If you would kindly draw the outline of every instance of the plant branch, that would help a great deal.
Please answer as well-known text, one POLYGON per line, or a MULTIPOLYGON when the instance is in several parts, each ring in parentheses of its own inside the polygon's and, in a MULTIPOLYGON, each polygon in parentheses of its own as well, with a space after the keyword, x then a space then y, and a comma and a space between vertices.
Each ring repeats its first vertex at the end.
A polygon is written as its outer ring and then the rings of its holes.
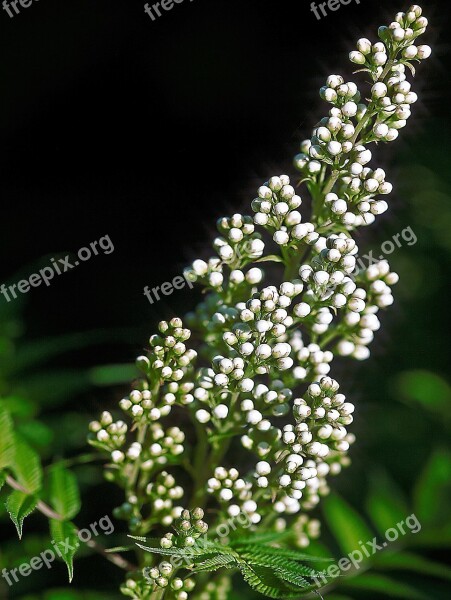
MULTIPOLYGON (((93 540, 90 540, 86 545, 120 568, 129 571, 136 570, 136 567, 125 559, 120 555, 115 553, 108 553, 105 548, 93 540)), ((39 500, 36 505, 36 509, 48 518, 60 521, 64 521, 65 519, 44 502, 39 500)), ((25 488, 12 477, 9 474, 6 479, 6 483, 14 490, 27 494, 30 494, 25 488)), ((80 531, 76 528, 77 533, 80 531)))

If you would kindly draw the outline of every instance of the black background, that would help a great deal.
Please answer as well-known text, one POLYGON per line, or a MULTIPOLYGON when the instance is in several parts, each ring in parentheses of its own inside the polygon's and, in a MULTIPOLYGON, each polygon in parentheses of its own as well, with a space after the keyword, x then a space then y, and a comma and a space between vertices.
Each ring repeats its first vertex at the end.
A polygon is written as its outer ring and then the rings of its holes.
MULTIPOLYGON (((141 293, 145 284, 152 287, 176 276, 191 258, 208 254, 208 241, 212 236, 216 217, 246 209, 259 184, 274 173, 292 172, 291 160, 299 144, 324 111, 316 92, 330 72, 349 74, 353 70, 346 56, 356 38, 373 33, 379 24, 390 21, 401 6, 392 2, 354 1, 318 21, 305 0, 257 1, 187 0, 152 23, 140 1, 88 0, 40 0, 11 19, 1 10, 1 108, 0 112, 2 213, 1 226, 2 282, 35 272, 37 259, 75 251, 106 234, 114 241, 115 253, 95 258, 53 281, 51 287, 32 289, 27 295, 30 335, 39 335, 110 326, 142 326, 186 306, 182 292, 152 307, 141 293)), ((449 119, 445 90, 448 41, 444 5, 435 2, 425 10, 432 23, 426 42, 434 42, 435 56, 421 72, 422 104, 416 107, 415 125, 418 130, 430 112, 437 118, 449 119)), ((415 135, 413 126, 405 138, 415 135)))

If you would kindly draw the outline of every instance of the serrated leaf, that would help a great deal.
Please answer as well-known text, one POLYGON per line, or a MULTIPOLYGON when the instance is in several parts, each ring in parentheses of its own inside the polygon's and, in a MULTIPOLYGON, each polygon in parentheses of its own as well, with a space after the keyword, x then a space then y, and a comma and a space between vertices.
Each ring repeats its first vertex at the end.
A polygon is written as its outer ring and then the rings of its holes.
POLYGON ((80 544, 76 528, 71 522, 65 521, 59 521, 52 519, 50 521, 50 532, 53 540, 56 544, 62 559, 66 564, 68 570, 69 582, 72 582, 73 576, 73 558, 80 544))
POLYGON ((388 529, 403 521, 410 511, 400 490, 392 479, 384 472, 381 471, 370 476, 370 493, 366 502, 366 509, 372 521, 381 533, 385 534, 388 529))
POLYGON ((0 469, 10 466, 11 463, 14 457, 14 444, 13 423, 8 411, 7 411, 2 402, 0 402, 0 469))
POLYGON ((243 577, 250 587, 260 593, 270 598, 285 600, 299 600, 299 591, 296 594, 290 593, 290 589, 286 586, 276 577, 274 572, 270 569, 266 569, 261 567, 254 567, 246 563, 241 563, 240 567, 243 577))
POLYGON ((49 476, 49 487, 50 501, 55 511, 66 520, 73 519, 78 513, 80 509, 80 498, 77 481, 73 474, 62 466, 57 464, 51 468, 49 476))
POLYGON ((446 520, 450 513, 451 503, 451 453, 445 449, 438 449, 432 455, 420 476, 415 488, 414 495, 414 501, 415 513, 420 521, 424 524, 440 526, 446 520))
POLYGON ((126 536, 128 537, 135 540, 150 543, 148 544, 154 543, 158 543, 159 538, 148 538, 144 536, 138 536, 130 535, 130 534, 126 536))
POLYGON ((12 520, 16 527, 19 538, 22 538, 23 523, 25 518, 32 513, 36 506, 38 501, 36 497, 24 493, 20 491, 14 490, 9 495, 6 502, 6 508, 12 520))
POLYGON ((184 558, 200 559, 204 557, 206 558, 212 555, 219 554, 225 555, 227 554, 232 555, 234 554, 233 550, 225 546, 213 543, 206 540, 202 540, 199 538, 194 546, 182 548, 175 547, 167 549, 159 547, 150 547, 137 543, 136 545, 140 548, 148 552, 168 556, 177 556, 184 558))
POLYGON ((403 598, 407 600, 431 600, 426 596, 413 587, 409 585, 392 579, 378 574, 372 574, 366 573, 353 578, 346 578, 343 583, 344 588, 387 594, 389 592, 391 598, 403 598))
POLYGON ((42 481, 42 468, 39 456, 32 448, 17 435, 14 435, 15 441, 14 457, 11 465, 11 469, 19 483, 22 486, 31 494, 37 493, 41 489, 42 481))
MULTIPOLYGON (((288 560, 285 558, 273 555, 255 554, 256 555, 243 554, 242 557, 251 568, 262 567, 269 569, 283 582, 302 587, 308 587, 311 585, 303 576, 304 569, 302 565, 298 565, 296 562, 288 560)), ((311 570, 306 567, 308 572, 308 576, 312 576, 311 570)))
POLYGON ((281 568, 277 568, 275 571, 276 575, 284 582, 287 582, 293 585, 298 586, 302 588, 307 588, 311 586, 311 583, 306 580, 303 576, 288 569, 281 568))
POLYGON ((266 546, 249 544, 244 545, 239 547, 238 551, 243 552, 251 550, 255 547, 265 553, 283 557, 297 561, 301 561, 322 562, 330 562, 334 559, 327 557, 321 557, 310 555, 294 550, 283 548, 278 548, 270 546, 266 546))
POLYGON ((425 559, 421 556, 411 553, 403 552, 401 553, 380 553, 375 559, 375 567, 380 569, 395 570, 403 570, 436 577, 447 580, 451 580, 451 568, 447 565, 425 559))
POLYGON ((278 554, 278 549, 272 549, 277 552, 272 553, 268 553, 263 550, 254 553, 244 552, 239 556, 243 558, 249 563, 274 569, 282 568, 290 570, 300 575, 304 575, 310 577, 314 577, 319 575, 319 573, 310 567, 298 564, 295 560, 289 559, 282 554, 278 554))
POLYGON ((325 498, 323 504, 323 514, 340 547, 344 554, 348 554, 353 551, 360 548, 359 542, 365 542, 373 539, 373 534, 359 514, 346 502, 336 494, 332 494, 325 498))
POLYGON ((212 572, 216 571, 221 568, 226 567, 231 568, 232 565, 237 567, 237 563, 234 557, 227 555, 217 555, 200 563, 196 563, 195 567, 190 570, 194 573, 203 572, 212 572))
POLYGON ((284 591, 277 588, 277 587, 269 585, 262 580, 260 575, 256 572, 254 568, 246 564, 242 564, 240 567, 243 577, 250 587, 260 593, 266 596, 271 598, 280 599, 284 598, 284 591))

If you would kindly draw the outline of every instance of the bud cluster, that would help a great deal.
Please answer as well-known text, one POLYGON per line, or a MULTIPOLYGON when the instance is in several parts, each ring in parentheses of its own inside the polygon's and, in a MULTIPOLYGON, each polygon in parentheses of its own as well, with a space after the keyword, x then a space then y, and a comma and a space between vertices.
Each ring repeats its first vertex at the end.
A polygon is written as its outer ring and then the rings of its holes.
MULTIPOLYGON (((317 123, 310 138, 303 141, 294 165, 300 171, 306 209, 288 174, 269 178, 259 189, 252 203, 253 216, 235 215, 218 219, 219 236, 212 242, 216 255, 208 260, 194 260, 185 277, 202 285, 206 293, 196 310, 185 317, 189 330, 178 317, 160 324, 159 333, 150 338, 150 353, 137 359, 144 377, 119 404, 131 423, 115 421, 108 411, 91 424, 91 443, 108 455, 108 476, 125 489, 126 502, 116 510, 140 536, 170 525, 175 531, 161 537, 161 549, 189 548, 209 529, 203 520, 204 508, 212 512, 218 526, 245 513, 253 529, 296 530, 298 545, 305 546, 319 534, 319 524, 306 516, 329 491, 328 479, 350 464, 348 453, 355 436, 348 431, 354 410, 330 375, 335 355, 363 360, 370 356, 369 346, 381 324, 379 312, 393 303, 392 287, 399 279, 384 259, 360 272, 356 268, 358 248, 353 236, 356 228, 373 224, 378 216, 388 210, 387 196, 393 191, 383 169, 370 165, 373 157, 368 144, 394 141, 406 124, 417 97, 406 77, 412 63, 429 57, 431 48, 415 44, 428 23, 416 4, 379 31, 379 42, 361 38, 349 58, 361 67, 370 83, 365 92, 339 75, 330 75, 319 94, 328 105, 328 113, 317 123), (178 506, 186 491, 192 495, 188 505, 201 507, 189 512, 178 506), (186 348, 192 331, 196 351, 186 348)), ((149 573, 158 597, 188 598, 190 584, 177 577, 171 564, 163 562, 149 573)), ((131 577, 123 588, 123 594, 137 598, 141 583, 131 577)), ((202 588, 200 598, 218 597, 219 584, 202 588)))

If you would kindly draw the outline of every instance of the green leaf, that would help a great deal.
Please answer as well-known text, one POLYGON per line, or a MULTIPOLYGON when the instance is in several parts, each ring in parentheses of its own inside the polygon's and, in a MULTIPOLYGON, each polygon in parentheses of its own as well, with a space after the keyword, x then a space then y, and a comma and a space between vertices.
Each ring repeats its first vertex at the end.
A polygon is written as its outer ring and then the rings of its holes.
POLYGON ((451 502, 451 453, 446 449, 437 449, 431 456, 416 485, 414 492, 414 501, 415 513, 422 524, 435 525, 439 526, 445 522, 450 514, 451 502))
POLYGON ((40 449, 48 447, 54 438, 54 432, 51 428, 36 420, 21 423, 17 425, 16 430, 27 442, 40 449))
POLYGON ((270 546, 264 546, 260 544, 249 544, 240 545, 237 551, 244 553, 253 549, 260 551, 264 553, 282 557, 297 561, 308 561, 315 562, 320 561, 325 562, 329 562, 333 560, 332 558, 327 558, 309 555, 298 551, 282 548, 278 548, 270 546))
POLYGON ((283 582, 291 584, 303 588, 311 587, 311 583, 306 580, 303 576, 290 569, 286 568, 277 568, 275 571, 276 576, 283 582))
POLYGON ((178 556, 184 558, 195 558, 199 559, 203 557, 206 558, 214 554, 231 555, 235 555, 234 551, 226 546, 213 543, 201 538, 199 538, 194 546, 182 548, 176 547, 167 549, 159 547, 150 547, 139 544, 135 544, 140 548, 151 553, 169 556, 178 556))
POLYGON ((14 454, 14 444, 13 423, 11 418, 2 401, 0 401, 0 469, 9 466, 13 460, 14 454))
POLYGON ((80 499, 77 481, 75 476, 61 465, 56 464, 51 468, 49 476, 49 485, 50 501, 55 511, 66 520, 73 519, 78 513, 80 509, 80 499))
POLYGON ((396 380, 396 386, 400 398, 407 403, 412 404, 420 404, 423 408, 441 415, 449 414, 451 409, 451 389, 448 383, 443 379, 434 373, 424 370, 412 370, 401 373, 396 380))
POLYGON ((415 554, 405 552, 401 553, 381 553, 375 557, 375 566, 380 569, 413 571, 418 574, 422 574, 447 580, 451 580, 451 569, 449 566, 432 561, 415 554))
POLYGON ((42 484, 42 469, 40 459, 37 453, 25 442, 17 435, 15 435, 15 449, 13 462, 11 468, 19 483, 31 494, 38 492, 41 488, 42 484))
POLYGON ((151 544, 156 542, 158 543, 159 538, 149 538, 142 536, 138 536, 130 535, 130 534, 126 536, 132 539, 144 542, 151 544))
POLYGON ((73 576, 73 558, 80 544, 76 528, 71 522, 65 521, 59 521, 52 519, 50 521, 50 531, 53 541, 55 542, 61 557, 67 565, 69 578, 69 582, 72 582, 73 576))
POLYGON ((6 478, 7 476, 5 472, 0 472, 0 492, 2 488, 6 481, 6 478))
POLYGON ((212 572, 216 571, 221 568, 226 567, 231 568, 232 565, 237 566, 237 562, 235 558, 231 556, 227 555, 216 555, 202 562, 196 564, 191 570, 193 573, 204 572, 212 572))
POLYGON ((23 493, 24 492, 14 490, 9 495, 6 502, 6 508, 12 520, 15 525, 20 539, 22 538, 23 523, 25 518, 34 510, 37 504, 37 498, 31 495, 23 493))
POLYGON ((251 588, 264 595, 270 598, 285 600, 299 600, 299 590, 296 594, 290 593, 290 589, 286 586, 278 579, 273 570, 262 567, 252 566, 246 563, 240 563, 240 569, 245 580, 249 584, 251 588))
POLYGON ((388 529, 403 521, 410 511, 401 492, 393 480, 388 476, 386 472, 380 471, 370 475, 370 493, 367 499, 366 504, 367 511, 373 522, 381 533, 385 534, 388 529))
POLYGON ((403 598, 409 600, 431 600, 426 596, 413 587, 409 585, 378 574, 372 574, 366 573, 353 578, 346 578, 343 582, 343 587, 349 589, 360 590, 370 592, 374 592, 387 595, 391 598, 403 598))
POLYGON ((293 574, 298 575, 304 575, 309 577, 313 577, 319 574, 315 570, 303 565, 300 565, 296 562, 276 554, 265 554, 264 551, 252 553, 247 552, 242 554, 239 556, 251 565, 256 565, 273 569, 284 569, 292 571, 293 574))
POLYGON ((261 576, 263 572, 260 570, 259 572, 247 564, 241 564, 240 569, 245 580, 251 588, 264 595, 271 598, 281 599, 285 597, 283 590, 277 588, 277 584, 279 583, 276 578, 275 585, 269 585, 263 581, 261 576))
POLYGON ((343 553, 347 554, 360 548, 359 543, 368 541, 373 539, 374 535, 362 518, 355 510, 340 497, 336 494, 332 494, 323 500, 323 513, 330 529, 333 533, 343 553))

